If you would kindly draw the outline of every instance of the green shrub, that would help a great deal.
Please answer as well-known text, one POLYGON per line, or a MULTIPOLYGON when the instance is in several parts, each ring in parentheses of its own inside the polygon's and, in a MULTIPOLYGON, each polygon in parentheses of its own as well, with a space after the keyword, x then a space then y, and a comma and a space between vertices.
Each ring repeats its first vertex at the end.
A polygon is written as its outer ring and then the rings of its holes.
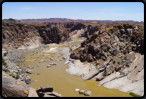
POLYGON ((119 64, 120 64, 119 60, 118 63, 119 64))
POLYGON ((128 51, 124 50, 123 54, 126 54, 127 52, 128 51))
POLYGON ((135 68, 137 67, 136 65, 135 68))
POLYGON ((16 75, 16 79, 17 79, 21 78, 19 77, 20 73, 17 73, 16 75))
POLYGON ((2 57, 2 65, 6 65, 5 59, 2 57))
POLYGON ((88 59, 88 56, 85 58, 88 59))
POLYGON ((129 63, 127 61, 126 66, 129 67, 129 63))
POLYGON ((18 66, 19 68, 19 65, 15 65, 18 66))
POLYGON ((129 94, 134 97, 143 97, 132 92, 129 93, 129 94))
POLYGON ((14 79, 15 77, 15 75, 14 74, 10 74, 10 77, 11 75, 14 79))
POLYGON ((117 62, 114 60, 113 63, 114 64, 117 62))
POLYGON ((4 56, 5 56, 9 53, 7 51, 5 54, 4 52, 4 56))
POLYGON ((107 48, 103 50, 105 51, 106 52, 107 52, 107 48))
POLYGON ((7 69, 3 69, 4 72, 11 72, 7 69))
POLYGON ((114 70, 112 70, 112 73, 114 73, 114 70))
POLYGON ((7 64, 3 66, 5 66, 6 69, 8 66, 7 64))
POLYGON ((104 71, 103 76, 106 76, 106 72, 105 73, 104 71))
POLYGON ((72 52, 72 48, 70 46, 70 51, 68 52, 72 52))

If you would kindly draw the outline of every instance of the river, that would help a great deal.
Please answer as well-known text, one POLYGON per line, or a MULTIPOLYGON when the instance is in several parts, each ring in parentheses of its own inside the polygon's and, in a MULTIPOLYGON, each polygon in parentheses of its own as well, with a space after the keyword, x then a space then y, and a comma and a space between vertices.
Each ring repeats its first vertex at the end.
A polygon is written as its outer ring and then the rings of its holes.
POLYGON ((68 44, 62 45, 51 46, 44 48, 46 49, 34 54, 32 53, 25 54, 24 58, 20 59, 23 60, 27 60, 22 63, 21 62, 21 67, 25 67, 24 64, 27 65, 34 67, 35 68, 31 69, 34 73, 35 74, 25 74, 30 76, 33 82, 34 83, 29 84, 29 86, 36 89, 37 88, 41 86, 51 86, 55 89, 53 91, 58 93, 62 95, 62 97, 130 97, 132 96, 128 94, 130 93, 119 91, 120 90, 106 88, 102 86, 97 86, 98 81, 97 81, 94 79, 85 81, 81 81, 80 78, 80 77, 73 75, 68 74, 65 70, 66 70, 68 66, 65 64, 63 63, 65 62, 62 58, 62 57, 58 52, 54 50, 50 51, 51 48, 57 48, 68 47, 72 45, 76 45, 82 43, 78 41, 83 39, 79 38, 73 38, 73 37, 71 38, 75 41, 73 42, 68 44), (89 91, 93 92, 91 96, 84 96, 83 94, 79 94, 79 92, 75 92, 76 87, 77 88, 81 90, 89 91), (58 65, 52 65, 52 67, 47 68, 47 64, 48 65, 51 63, 55 63, 58 65), (57 59, 54 61, 47 61, 51 58, 57 59), (36 75, 39 71, 40 75, 36 75), (58 61, 61 59, 62 59, 62 61, 58 61), (35 65, 38 64, 39 64, 39 66, 35 65), (37 80, 36 82, 34 81, 37 80), (45 59, 46 61, 44 61, 45 59))

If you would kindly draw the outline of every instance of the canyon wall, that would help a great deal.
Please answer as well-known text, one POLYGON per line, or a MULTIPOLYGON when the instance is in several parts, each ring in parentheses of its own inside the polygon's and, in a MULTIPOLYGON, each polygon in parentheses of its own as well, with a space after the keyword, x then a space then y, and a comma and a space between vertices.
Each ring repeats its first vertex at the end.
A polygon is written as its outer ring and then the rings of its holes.
POLYGON ((58 43, 63 43, 65 41, 69 41, 71 40, 68 31, 64 29, 65 30, 60 30, 56 27, 51 27, 51 25, 46 25, 38 24, 32 23, 34 24, 24 23, 26 24, 19 22, 2 22, 2 46, 3 50, 6 50, 14 48, 30 46, 36 45, 44 43, 44 44, 55 43, 60 44, 58 43))

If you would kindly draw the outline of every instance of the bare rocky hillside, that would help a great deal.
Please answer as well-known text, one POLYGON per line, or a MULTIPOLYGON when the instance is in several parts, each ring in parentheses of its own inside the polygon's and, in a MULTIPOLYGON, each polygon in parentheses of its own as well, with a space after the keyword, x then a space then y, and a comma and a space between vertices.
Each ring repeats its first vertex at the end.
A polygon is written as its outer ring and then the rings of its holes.
POLYGON ((34 24, 29 23, 13 22, 2 22, 2 48, 6 50, 14 48, 23 47, 41 44, 44 43, 44 44, 55 43, 61 43, 65 41, 70 41, 69 31, 68 33, 64 28, 64 31, 60 30, 56 27, 51 27, 51 25, 43 25, 39 23, 32 23, 34 24))

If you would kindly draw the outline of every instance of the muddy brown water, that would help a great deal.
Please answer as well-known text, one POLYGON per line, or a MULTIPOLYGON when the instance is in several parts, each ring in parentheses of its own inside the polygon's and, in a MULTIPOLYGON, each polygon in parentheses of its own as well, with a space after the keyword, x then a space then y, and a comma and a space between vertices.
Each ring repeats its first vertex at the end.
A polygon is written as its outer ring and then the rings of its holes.
POLYGON ((82 81, 81 82, 80 77, 73 75, 68 74, 65 70, 69 67, 65 64, 63 63, 65 62, 62 58, 62 56, 58 53, 60 52, 49 52, 50 47, 51 48, 58 47, 56 48, 67 47, 81 43, 77 40, 82 40, 79 38, 71 38, 75 40, 75 42, 68 44, 55 46, 51 46, 44 49, 49 51, 42 51, 38 53, 32 54, 34 53, 25 54, 24 58, 20 60, 27 60, 22 63, 21 64, 22 67, 27 68, 23 65, 29 65, 35 68, 30 70, 32 70, 34 74, 25 74, 30 76, 33 82, 34 83, 29 84, 29 86, 36 89, 37 87, 44 86, 51 86, 55 89, 53 91, 58 93, 62 95, 64 97, 131 97, 131 95, 129 95, 129 93, 116 90, 117 89, 112 89, 106 88, 102 86, 97 86, 98 81, 95 80, 95 79, 84 81, 82 81), (78 93, 80 92, 75 92, 76 87, 77 88, 81 90, 89 91, 93 92, 91 96, 85 96, 81 94, 78 93), (50 65, 50 63, 55 63, 58 65, 51 65, 52 67, 47 68, 47 65, 50 65), (55 61, 47 61, 54 57, 55 61), (40 75, 36 75, 39 71, 40 75), (58 61, 61 59, 63 61, 58 61), (39 64, 39 66, 35 65, 38 64, 39 64), (34 81, 37 80, 36 82, 34 81), (45 59, 46 61, 44 61, 45 59), (56 54, 53 54, 54 53, 56 54), (48 57, 45 57, 46 56, 48 57))

